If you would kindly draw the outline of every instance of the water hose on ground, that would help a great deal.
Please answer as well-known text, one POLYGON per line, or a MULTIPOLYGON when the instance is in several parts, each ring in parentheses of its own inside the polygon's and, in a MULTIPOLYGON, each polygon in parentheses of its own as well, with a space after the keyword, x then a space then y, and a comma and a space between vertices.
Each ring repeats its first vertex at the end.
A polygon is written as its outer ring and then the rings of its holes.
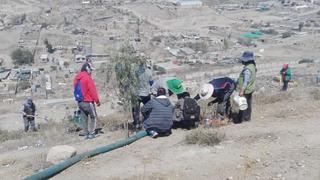
POLYGON ((90 151, 85 152, 74 156, 58 164, 54 165, 32 175, 25 178, 23 179, 26 180, 32 180, 47 179, 54 176, 55 175, 71 166, 85 158, 92 157, 102 153, 105 153, 113 150, 130 144, 134 142, 135 141, 147 136, 147 132, 145 131, 140 131, 135 134, 131 136, 126 139, 120 140, 112 144, 107 145, 105 146, 99 147, 90 151))

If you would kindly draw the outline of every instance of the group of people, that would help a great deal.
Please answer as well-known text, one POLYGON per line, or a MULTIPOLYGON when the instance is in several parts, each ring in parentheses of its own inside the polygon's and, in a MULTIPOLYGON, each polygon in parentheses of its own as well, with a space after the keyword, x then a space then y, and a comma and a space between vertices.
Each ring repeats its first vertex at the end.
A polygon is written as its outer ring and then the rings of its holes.
POLYGON ((151 71, 142 63, 138 70, 137 69, 140 85, 137 92, 138 101, 133 106, 133 123, 136 129, 144 128, 152 137, 156 137, 159 135, 170 135, 172 127, 180 127, 189 129, 195 127, 200 119, 200 107, 197 101, 201 99, 206 100, 211 97, 214 99, 207 105, 210 106, 216 103, 218 104, 216 114, 214 118, 223 121, 230 115, 231 102, 230 101, 231 95, 236 91, 238 95, 246 98, 248 106, 247 109, 239 111, 239 121, 251 121, 252 101, 252 96, 254 89, 257 71, 253 52, 244 52, 241 59, 242 63, 244 67, 237 81, 235 81, 228 77, 216 78, 203 85, 200 89, 199 93, 193 98, 191 98, 190 93, 185 90, 182 85, 182 80, 175 77, 164 77, 157 80, 153 80, 151 71), (176 94, 178 100, 176 104, 173 106, 168 97, 176 94), (139 118, 141 113, 144 118, 139 118), (142 108, 140 108, 142 102, 142 108))
MULTIPOLYGON (((200 100, 207 100, 212 97, 212 101, 207 104, 210 106, 217 103, 217 109, 214 118, 223 121, 230 115, 231 102, 231 95, 235 93, 241 97, 245 98, 247 102, 247 108, 244 110, 239 110, 238 122, 251 121, 252 103, 252 96, 254 92, 255 83, 257 70, 253 52, 246 51, 242 54, 241 61, 244 67, 236 81, 228 77, 216 78, 202 85, 197 95, 192 98, 189 92, 185 91, 183 85, 183 81, 176 77, 163 77, 154 81, 150 68, 143 64, 138 67, 136 72, 139 80, 139 86, 136 93, 137 100, 132 105, 133 126, 137 129, 145 129, 152 137, 156 137, 160 135, 170 135, 172 127, 180 127, 189 129, 197 126, 200 119, 200 107, 197 102, 200 100), (177 103, 173 105, 168 97, 173 95, 177 95, 177 103)), ((74 95, 78 103, 79 110, 81 111, 82 126, 84 135, 88 139, 92 139, 96 137, 95 133, 97 117, 96 106, 100 106, 100 102, 94 81, 91 76, 93 69, 90 62, 85 62, 80 71, 74 78, 74 95)), ((28 99, 22 110, 25 124, 25 131, 31 130, 36 131, 34 120, 36 109, 32 99, 28 99)), ((285 64, 280 72, 284 83, 283 90, 287 90, 288 82, 291 78, 291 69, 285 64)))

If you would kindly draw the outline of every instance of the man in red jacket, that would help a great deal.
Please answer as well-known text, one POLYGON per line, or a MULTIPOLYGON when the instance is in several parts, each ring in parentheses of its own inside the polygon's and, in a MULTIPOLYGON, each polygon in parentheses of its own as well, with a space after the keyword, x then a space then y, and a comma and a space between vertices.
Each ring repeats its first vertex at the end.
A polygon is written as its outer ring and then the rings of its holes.
POLYGON ((86 136, 86 139, 91 139, 95 138, 95 132, 97 115, 94 102, 98 106, 100 106, 100 102, 98 96, 94 82, 91 76, 92 68, 92 67, 89 63, 85 63, 82 67, 80 72, 78 73, 74 79, 74 88, 76 88, 76 85, 78 81, 80 81, 80 85, 81 93, 83 97, 83 100, 78 102, 79 109, 81 110, 81 117, 83 125, 83 129, 86 136), (89 119, 89 115, 90 117, 90 122, 89 119))

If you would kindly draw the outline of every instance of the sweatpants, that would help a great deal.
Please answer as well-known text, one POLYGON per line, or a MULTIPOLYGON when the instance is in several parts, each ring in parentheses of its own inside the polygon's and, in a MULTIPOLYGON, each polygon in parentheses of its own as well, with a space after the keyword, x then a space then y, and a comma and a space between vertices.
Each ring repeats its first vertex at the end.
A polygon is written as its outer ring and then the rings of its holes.
POLYGON ((85 135, 93 134, 95 133, 96 123, 97 115, 94 103, 92 102, 80 102, 79 101, 78 106, 81 112, 81 116, 83 129, 85 135))
POLYGON ((35 123, 35 119, 36 118, 32 117, 23 116, 24 127, 24 131, 26 132, 30 129, 29 128, 33 131, 36 131, 35 123))

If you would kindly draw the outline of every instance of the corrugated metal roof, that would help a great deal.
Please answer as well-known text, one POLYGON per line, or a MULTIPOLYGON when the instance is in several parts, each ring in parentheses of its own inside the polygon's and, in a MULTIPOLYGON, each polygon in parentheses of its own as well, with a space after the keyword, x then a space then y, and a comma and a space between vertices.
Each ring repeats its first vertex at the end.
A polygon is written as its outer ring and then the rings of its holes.
POLYGON ((10 74, 11 71, 3 71, 5 72, 1 72, 0 75, 0 80, 5 79, 7 79, 10 74))

